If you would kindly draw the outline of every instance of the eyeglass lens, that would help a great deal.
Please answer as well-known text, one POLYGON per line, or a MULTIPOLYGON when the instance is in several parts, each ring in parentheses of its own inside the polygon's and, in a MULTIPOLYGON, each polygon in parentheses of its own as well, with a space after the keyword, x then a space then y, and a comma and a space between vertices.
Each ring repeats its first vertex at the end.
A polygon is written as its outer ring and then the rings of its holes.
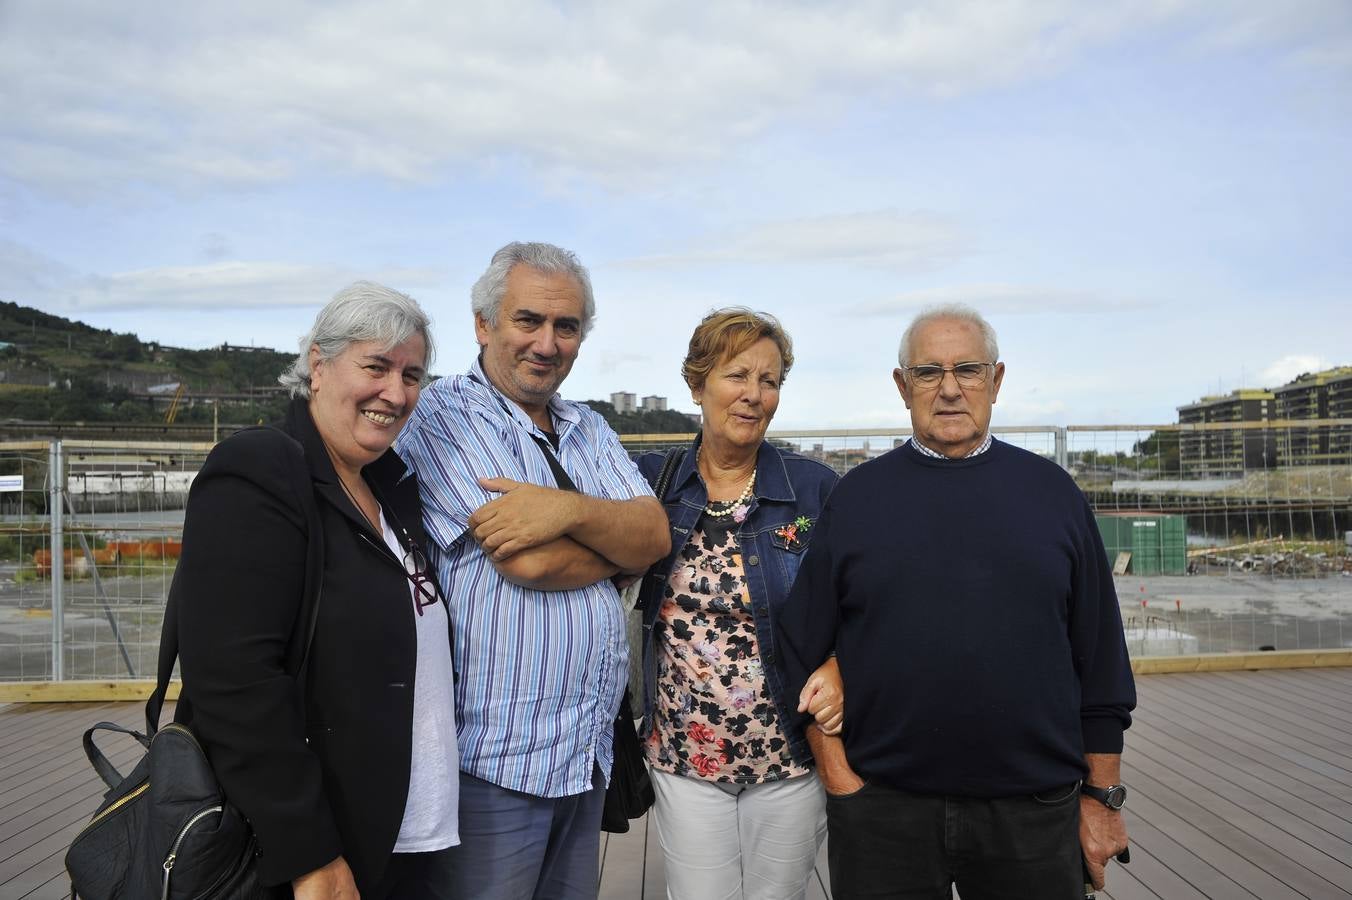
POLYGON ((945 367, 934 365, 922 365, 908 368, 915 383, 924 386, 933 386, 941 382, 945 373, 952 372, 957 382, 964 387, 977 387, 985 383, 988 363, 960 363, 951 367, 945 367))

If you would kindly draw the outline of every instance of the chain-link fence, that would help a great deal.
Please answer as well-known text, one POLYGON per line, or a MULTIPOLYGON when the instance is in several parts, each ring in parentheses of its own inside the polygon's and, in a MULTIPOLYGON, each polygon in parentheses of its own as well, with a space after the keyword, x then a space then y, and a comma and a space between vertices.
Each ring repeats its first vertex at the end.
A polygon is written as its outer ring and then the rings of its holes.
POLYGON ((0 680, 153 678, 165 600, 181 546, 183 514, 189 485, 211 445, 185 444, 130 445, 123 443, 82 441, 0 445, 0 473, 14 472, 0 497, 0 680))
MULTIPOLYGON (((1352 647, 1352 446, 1352 421, 1334 420, 1284 428, 1216 425, 996 427, 996 437, 1051 459, 1071 473, 1094 507, 1115 577, 1129 644, 1134 655, 1352 647), (1320 450, 1301 458, 1300 447, 1320 450)), ((0 443, 0 680, 19 681, 153 677, 165 599, 177 562, 187 490, 210 444, 66 441, 0 443)), ((769 438, 842 471, 904 443, 910 429, 773 431, 769 438)), ((692 435, 623 435, 622 440, 633 452, 684 445, 692 435)))

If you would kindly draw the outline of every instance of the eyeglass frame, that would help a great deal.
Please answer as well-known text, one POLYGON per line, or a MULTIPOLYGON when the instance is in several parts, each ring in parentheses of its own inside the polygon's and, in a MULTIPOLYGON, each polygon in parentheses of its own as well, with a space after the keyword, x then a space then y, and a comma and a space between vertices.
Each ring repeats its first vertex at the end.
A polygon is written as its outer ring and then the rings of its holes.
POLYGON ((432 577, 429 562, 426 557, 416 545, 410 545, 403 555, 402 561, 405 574, 414 588, 414 602, 417 615, 422 616, 424 608, 441 601, 439 587, 434 577, 432 577))
POLYGON ((990 382, 986 371, 988 367, 992 373, 999 364, 999 361, 989 362, 971 360, 973 361, 961 361, 947 367, 933 364, 923 364, 915 366, 901 365, 900 369, 905 372, 908 380, 913 387, 917 387, 927 390, 931 390, 941 386, 946 375, 951 373, 960 389, 974 390, 984 387, 990 382), (962 366, 980 366, 982 374, 980 381, 974 384, 964 384, 957 371, 962 366), (912 373, 918 369, 937 370, 941 373, 933 384, 925 384, 919 381, 912 373))

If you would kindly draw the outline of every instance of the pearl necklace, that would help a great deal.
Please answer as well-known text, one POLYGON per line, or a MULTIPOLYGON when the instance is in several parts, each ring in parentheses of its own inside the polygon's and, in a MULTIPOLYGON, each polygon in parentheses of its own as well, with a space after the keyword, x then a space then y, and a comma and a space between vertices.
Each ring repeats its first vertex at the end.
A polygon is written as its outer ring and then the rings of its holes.
MULTIPOLYGON (((723 518, 733 514, 737 509, 745 504, 751 496, 756 478, 756 473, 754 469, 742 492, 736 499, 729 501, 712 501, 704 507, 704 512, 712 518, 723 518)), ((701 448, 697 451, 696 460, 697 467, 699 462, 701 448)))

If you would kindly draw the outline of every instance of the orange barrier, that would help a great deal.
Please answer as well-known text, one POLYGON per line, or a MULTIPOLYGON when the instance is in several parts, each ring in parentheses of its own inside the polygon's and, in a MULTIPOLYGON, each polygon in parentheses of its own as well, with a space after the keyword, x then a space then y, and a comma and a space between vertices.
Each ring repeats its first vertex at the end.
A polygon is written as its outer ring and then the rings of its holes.
POLYGON ((109 547, 116 548, 121 557, 125 559, 178 559, 181 552, 181 541, 170 539, 154 539, 145 541, 134 541, 110 542, 109 547))
MULTIPOLYGON (((69 576, 87 572, 89 564, 87 556, 82 552, 77 553, 71 550, 63 550, 63 570, 69 576)), ((33 558, 37 577, 50 578, 52 573, 52 554, 50 550, 41 549, 34 551, 33 558)), ((121 556, 116 545, 109 545, 107 548, 91 550, 95 565, 108 566, 116 564, 121 556)))

